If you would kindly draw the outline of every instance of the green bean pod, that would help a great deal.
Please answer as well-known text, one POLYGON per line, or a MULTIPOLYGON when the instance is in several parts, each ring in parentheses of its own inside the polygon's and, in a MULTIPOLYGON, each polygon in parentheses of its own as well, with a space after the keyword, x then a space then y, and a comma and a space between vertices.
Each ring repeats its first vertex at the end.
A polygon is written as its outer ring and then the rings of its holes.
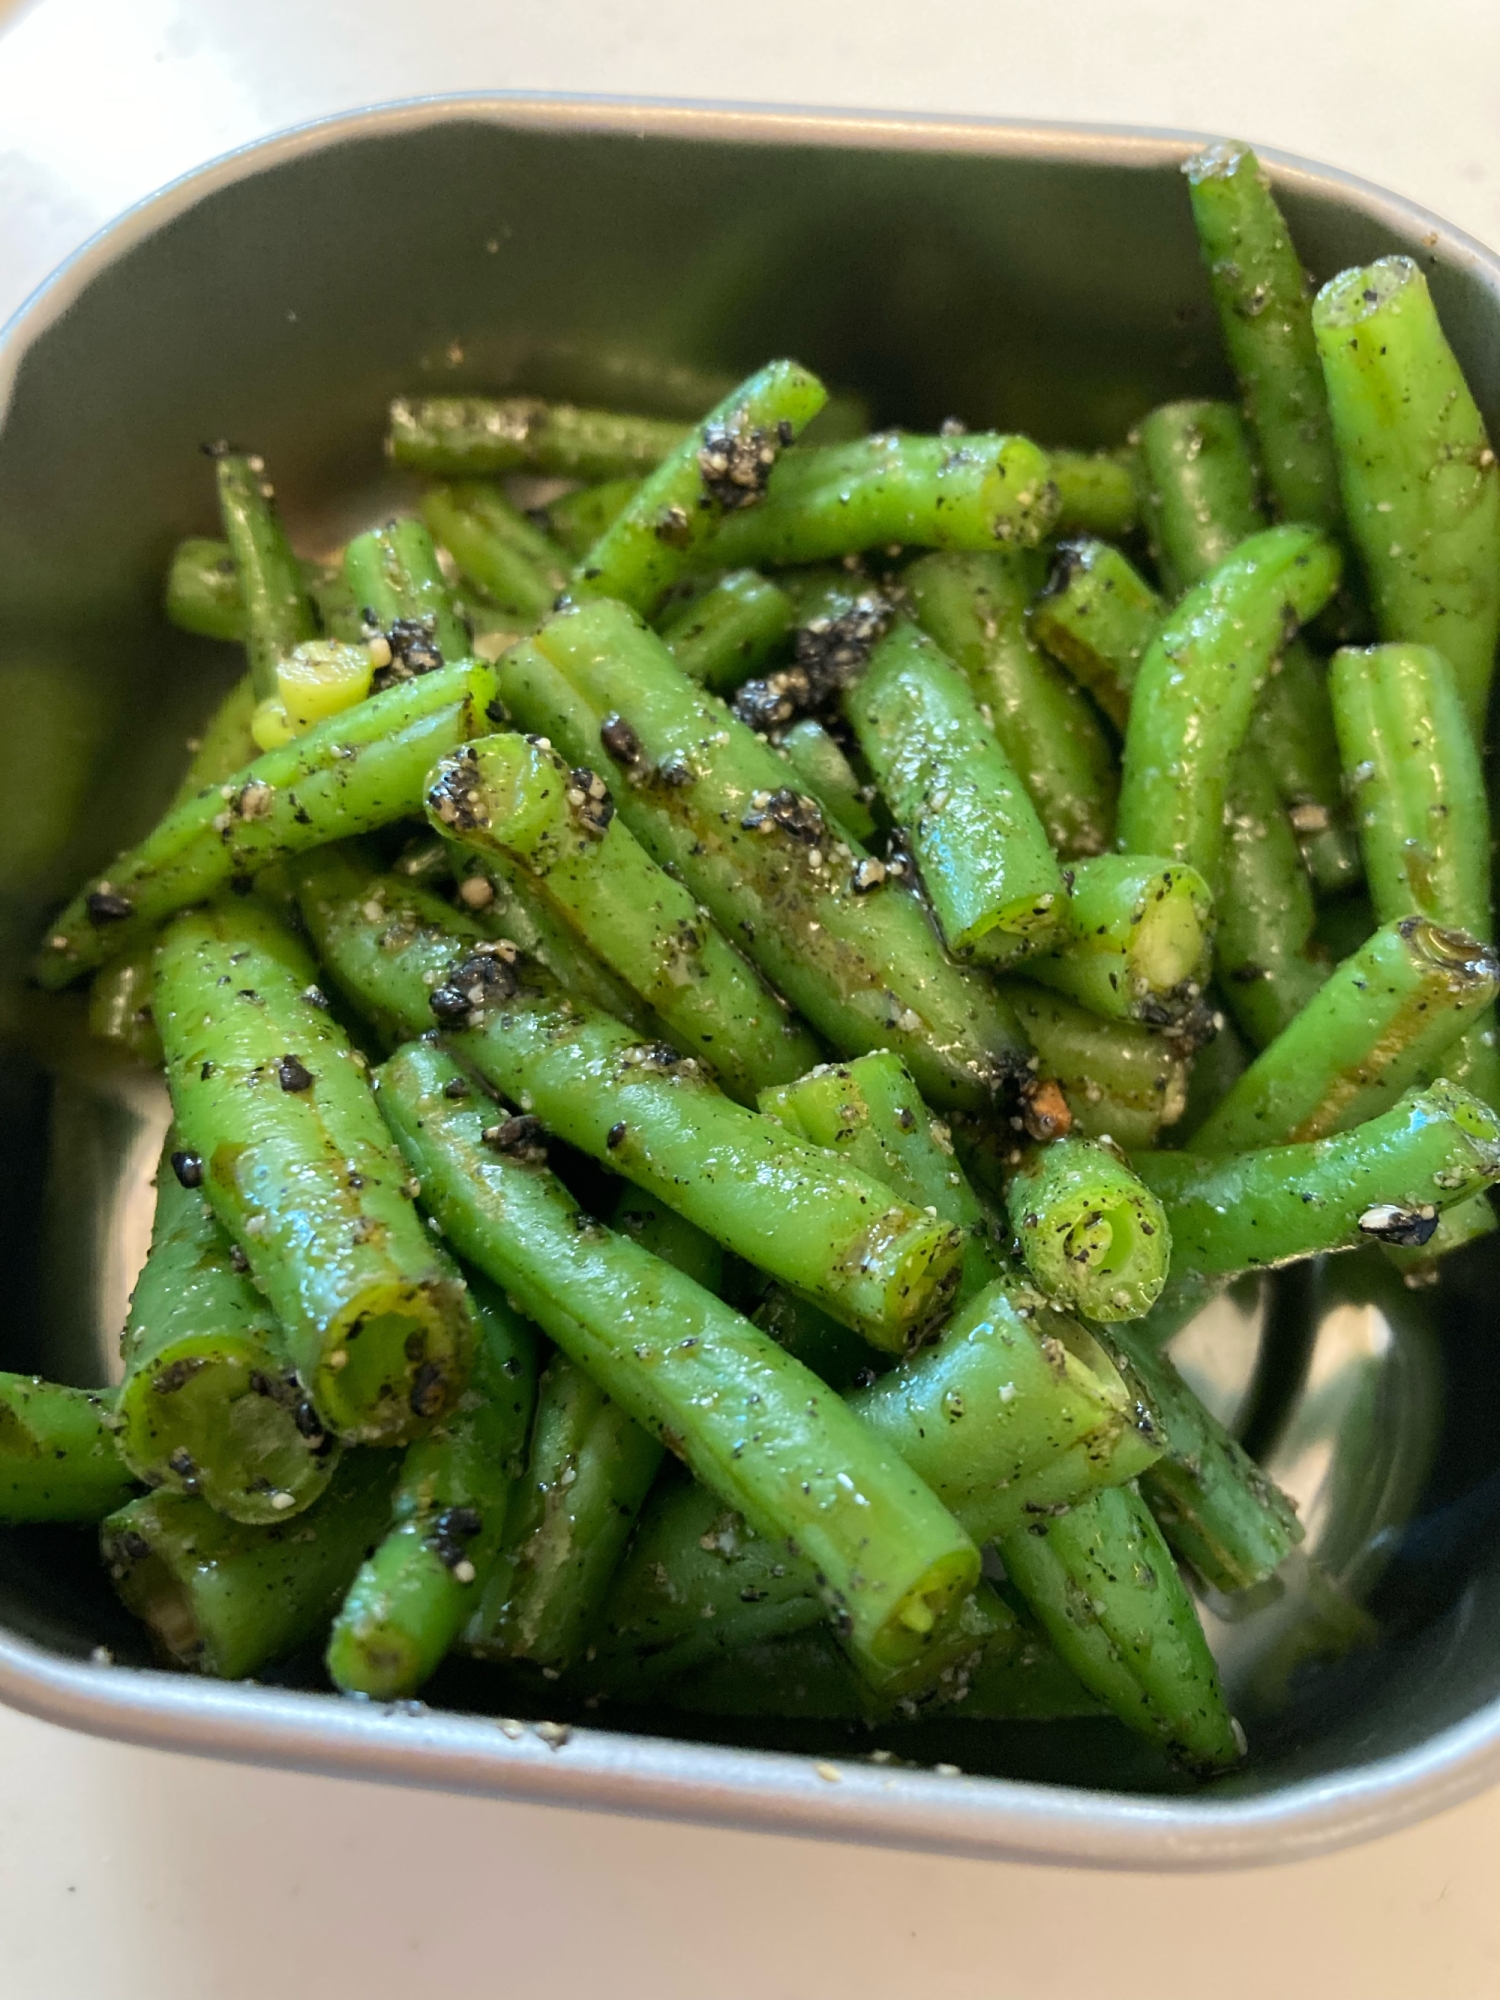
POLYGON ((546 1170, 498 1155, 483 1144, 484 1112, 446 1094, 463 1073, 430 1044, 411 1044, 384 1066, 381 1106, 423 1182, 425 1197, 447 1234, 524 1308, 617 1403, 682 1456, 694 1474, 771 1537, 794 1545, 817 1569, 852 1656, 877 1676, 920 1662, 925 1638, 977 1581, 978 1553, 945 1511, 888 1447, 796 1362, 707 1291, 629 1240, 582 1219, 576 1203, 546 1170))
POLYGON ((629 477, 609 480, 578 489, 553 501, 546 511, 546 521, 553 537, 575 561, 583 556, 617 518, 639 490, 640 478, 629 477))
POLYGON ((1189 1059, 1178 1044, 1141 1024, 1107 1019, 1057 994, 1016 979, 1005 982, 1003 992, 1035 1047, 1039 1075, 1060 1085, 1072 1115, 1074 1131, 1085 1137, 1110 1137, 1131 1151, 1155 1144, 1161 1131, 1181 1119, 1188 1101, 1189 1059))
POLYGON ((394 399, 390 406, 386 453, 396 464, 443 478, 466 478, 525 473, 599 481, 646 474, 680 446, 689 428, 678 421, 583 408, 533 397, 454 396, 394 399))
POLYGON ((1434 1071, 1453 1044, 1494 1001, 1500 969, 1492 950, 1464 933, 1436 926, 1420 916, 1383 925, 1359 950, 1341 963, 1291 1022, 1236 1081, 1191 1137, 1194 1151, 1207 1156, 1311 1140, 1348 1128, 1389 1109, 1408 1087, 1434 1071))
POLYGON ((1311 311, 1329 402, 1345 514, 1369 584, 1380 638, 1434 645, 1451 662, 1475 736, 1483 734, 1500 617, 1500 476, 1482 418, 1437 318, 1425 279, 1414 260, 1397 255, 1340 274, 1321 289, 1311 311))
POLYGON ((1266 529, 1254 464, 1240 414, 1225 401, 1190 400, 1159 406, 1140 425, 1138 448, 1141 512, 1153 559, 1168 597, 1175 600, 1218 568, 1242 541, 1266 529))
POLYGON ((1117 784, 1113 755, 1105 732, 1086 695, 1034 644, 1025 616, 1042 574, 1041 560, 1016 549, 976 554, 944 554, 921 559, 902 573, 912 617, 966 676, 1009 761, 1026 786, 1051 845, 1065 859, 1101 853, 1113 843, 1117 784))
POLYGON ((1390 1110, 1328 1137, 1308 1142, 1274 1145, 1221 1158, 1177 1153, 1139 1156, 1136 1166, 1165 1208, 1182 1264, 1204 1275, 1264 1268, 1373 1241, 1420 1247, 1431 1238, 1439 1213, 1491 1186, 1500 1175, 1500 1118, 1470 1094, 1440 1081, 1427 1090, 1409 1092, 1390 1110))
POLYGON ((982 551, 1004 544, 1032 547, 1054 526, 1060 503, 1047 454, 1025 437, 975 433, 955 439, 886 432, 843 445, 808 448, 786 456, 773 474, 761 507, 725 519, 708 544, 704 558, 716 567, 777 567, 819 563, 867 550, 894 546, 982 551))
POLYGON ((471 848, 500 851, 525 870, 528 887, 551 904, 594 953, 637 993, 678 1043, 708 1064, 731 1096, 748 1103, 762 1087, 791 1079, 818 1059, 818 1047, 752 966, 736 952, 682 884, 663 873, 616 814, 605 782, 587 769, 570 770, 558 753, 534 739, 507 734, 480 737, 434 767, 427 788, 428 815, 439 832, 457 832, 471 848))
POLYGON ((1255 1047, 1264 1047, 1290 1024, 1327 978, 1332 966, 1315 944, 1316 913, 1311 888, 1296 841, 1268 765, 1247 745, 1234 761, 1226 804, 1226 839, 1222 870, 1223 884, 1215 949, 1222 993, 1239 1027, 1255 1047))
POLYGON ((53 991, 136 945, 167 917, 280 860, 420 812, 425 776, 438 757, 484 731, 496 685, 492 668, 470 661, 399 683, 308 731, 281 749, 266 752, 221 786, 209 786, 167 815, 144 841, 121 856, 72 900, 52 925, 33 969, 40 984, 53 991))
POLYGON ((1134 689, 1124 755, 1117 844, 1124 850, 1158 855, 1195 866, 1212 887, 1216 884, 1224 837, 1224 809, 1230 763, 1246 735, 1257 698, 1291 623, 1304 622, 1327 602, 1338 582, 1340 561, 1336 547, 1307 528, 1286 525, 1251 536, 1181 601, 1149 648, 1134 689))
POLYGON ((333 854, 320 856, 304 871, 301 910, 331 976, 385 1034, 421 1033, 439 1019, 449 1023, 464 1060, 552 1132, 659 1198, 727 1248, 813 1299, 876 1345, 898 1352, 943 1310, 957 1281, 959 1232, 890 1197, 885 1189, 717 1091, 694 1061, 661 1044, 643 1043, 625 1025, 546 993, 522 992, 505 959, 474 948, 474 931, 434 899, 389 883, 381 899, 363 872, 333 854))
POLYGON ((481 590, 488 602, 529 628, 547 614, 567 581, 568 554, 531 523, 494 485, 476 481, 431 487, 419 502, 422 519, 437 544, 448 551, 465 581, 481 590))
POLYGON ((259 751, 251 733, 251 722, 258 702, 248 673, 222 697, 196 740, 190 740, 191 760, 169 805, 169 813, 174 812, 207 786, 222 784, 254 760, 259 751))
POLYGON ((1075 863, 1063 873, 1068 895, 1059 938, 1050 949, 1027 960, 1026 975, 1074 998, 1100 1016, 1168 1027, 1201 1009, 1202 993, 1210 969, 1213 903, 1206 884, 1196 870, 1138 855, 1103 855, 1075 863))
POLYGON ((471 1290, 477 1327, 471 1376, 463 1400, 434 1430, 407 1447, 394 1488, 390 1527, 349 1586, 330 1635, 326 1658, 330 1677, 341 1690, 384 1701, 415 1694, 441 1663, 476 1607, 483 1583, 498 1554, 513 1493, 520 1479, 537 1388, 536 1334, 491 1287, 476 1279, 471 1290))
POLYGON ((350 541, 344 552, 344 570, 350 591, 366 622, 396 640, 402 627, 421 626, 429 644, 403 657, 393 644, 396 668, 418 673, 464 660, 471 652, 470 637, 439 563, 431 535, 422 521, 409 517, 395 519, 350 541))
POLYGON ((1028 1271, 1042 1292, 1059 1305, 1105 1323, 1136 1318, 1151 1309, 1165 1282, 1174 1242, 1159 1204, 1116 1150, 1093 1141, 1068 1137, 1033 1149, 1013 1174, 1007 1188, 1007 1211, 1028 1271))
POLYGON ((148 1626, 159 1649, 178 1666, 221 1679, 244 1679, 293 1652, 326 1626, 361 1562, 386 1529, 398 1459, 391 1452, 361 1451, 347 1454, 328 1490, 309 1512, 285 1524, 255 1525, 231 1521, 199 1498, 163 1488, 139 1497, 109 1516, 101 1526, 101 1550, 107 1572, 125 1607, 148 1626))
POLYGON ((792 766, 798 787, 817 802, 827 820, 848 841, 864 843, 874 838, 878 827, 867 800, 867 788, 862 786, 855 771, 834 737, 817 722, 807 717, 785 732, 778 747, 792 766))
POLYGON ((152 935, 128 953, 104 966, 94 977, 89 990, 88 1028, 90 1036, 114 1044, 151 1068, 160 1068, 162 1053, 151 1010, 154 990, 154 961, 157 938, 152 935))
MULTIPOLYGON (((648 615, 706 548, 716 547, 721 522, 764 512, 769 478, 781 453, 826 402, 826 392, 817 379, 791 361, 773 361, 739 386, 665 456, 577 565, 568 589, 575 600, 612 597, 648 615)), ((756 556, 711 558, 715 568, 759 566, 756 556)))
POLYGON ((51 1522, 92 1523, 102 1519, 129 1500, 136 1484, 118 1449, 113 1392, 85 1390, 51 1383, 40 1377, 0 1371, 0 1523, 51 1522))
POLYGON ((189 537, 177 545, 169 565, 163 603, 164 614, 170 623, 194 635, 229 642, 243 642, 246 634, 245 606, 236 565, 227 542, 218 538, 189 537))
POLYGON ((504 698, 520 723, 545 735, 575 764, 590 764, 602 739, 619 773, 613 793, 621 817, 657 862, 675 872, 825 1041, 845 1056, 889 1046, 901 1054, 931 1102, 979 1106, 1021 1072, 1028 1054, 1012 1015, 982 979, 946 958, 919 901, 887 869, 829 830, 815 804, 786 785, 786 765, 773 748, 680 673, 660 643, 618 606, 595 605, 554 620, 500 663, 504 698))
POLYGON ((1148 1508, 1131 1488, 1106 1489, 1068 1511, 1002 1537, 999 1547, 1009 1577, 1021 1592, 1064 1663, 1129 1726, 1168 1745, 1190 1766, 1205 1771, 1232 1767, 1244 1754, 1244 1737, 1227 1713, 1214 1663, 1190 1597, 1148 1508))
POLYGON ((1121 551, 1107 542, 1084 537, 1060 542, 1045 585, 1035 598, 1030 613, 1030 631, 1048 653, 1063 664, 1123 734, 1128 721, 1131 693, 1144 655, 1167 613, 1163 600, 1121 551))
POLYGON ((1280 517, 1337 532, 1341 511, 1338 475, 1325 390, 1312 325, 1309 283, 1268 179, 1253 150, 1224 142, 1205 149, 1184 164, 1194 218, 1225 344, 1259 449, 1260 467, 1280 517))
POLYGON ((285 1334, 193 1180, 202 1173, 173 1131, 168 1137, 158 1172, 155 1217, 150 1251, 135 1288, 122 1345, 124 1372, 118 1399, 119 1453, 144 1483, 201 1495, 218 1511, 240 1521, 264 1524, 294 1515, 318 1499, 338 1462, 338 1451, 291 1363, 285 1334))
POLYGON ((1137 524, 1138 502, 1134 470, 1132 450, 1087 452, 1054 449, 1049 455, 1051 480, 1057 489, 1060 503, 1054 533, 1118 538, 1129 534, 1137 524))
POLYGON ((304 585, 301 568, 282 527, 261 459, 225 450, 215 452, 215 470, 222 524, 235 572, 244 614, 244 640, 250 677, 259 699, 277 692, 277 665, 296 645, 317 636, 317 622, 304 585))
POLYGON ((692 679, 720 694, 731 690, 752 675, 789 634, 793 617, 791 602, 778 586, 752 568, 733 571, 660 621, 658 628, 675 661, 692 679))
POLYGON ((180 917, 164 935, 158 963, 157 1017, 190 1179, 196 1179, 285 1329, 289 1355, 325 1423, 339 1436, 373 1442, 403 1441, 451 1408, 465 1385, 472 1329, 462 1281, 414 1210, 409 1177, 382 1124, 358 1057, 315 983, 315 967, 299 942, 251 901, 238 899, 180 917))
POLYGON ((905 831, 948 950, 999 965, 1047 944, 1057 929, 1064 898, 1062 872, 1030 800, 963 676, 919 629, 901 621, 875 646, 864 674, 844 696, 845 711, 894 817, 905 831))
POLYGON ((1244 754, 1258 756, 1273 777, 1313 883, 1324 895, 1339 896, 1360 879, 1360 854, 1342 787, 1337 738, 1334 727, 1327 668, 1302 640, 1293 640, 1273 665, 1245 738, 1244 754))

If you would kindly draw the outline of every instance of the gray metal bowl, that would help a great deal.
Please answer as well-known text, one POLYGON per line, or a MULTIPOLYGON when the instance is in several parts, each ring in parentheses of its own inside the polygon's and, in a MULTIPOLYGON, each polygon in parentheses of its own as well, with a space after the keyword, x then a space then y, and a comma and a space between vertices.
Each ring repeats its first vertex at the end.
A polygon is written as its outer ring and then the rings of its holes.
MULTIPOLYGON (((380 472, 381 413, 395 391, 508 385, 689 415, 770 353, 793 353, 891 418, 928 426, 951 414, 1076 445, 1112 441, 1155 400, 1227 388, 1177 167, 1194 142, 1178 137, 959 122, 489 97, 412 103, 327 122, 230 156, 133 209, 61 269, 0 336, 0 1239, 6 1282, 0 1364, 93 1382, 106 1372, 149 1221, 148 1178, 165 1116, 158 1088, 81 1045, 79 1000, 44 1003, 21 984, 25 955, 54 900, 154 817, 232 662, 166 629, 157 608, 164 562, 177 537, 213 525, 199 442, 227 434, 267 453, 295 534, 313 553, 400 496, 380 472)), ((1378 1263, 1352 1262, 1225 1306, 1180 1342, 1179 1357, 1301 1500, 1318 1566, 1246 1606, 1212 1605, 1209 1623, 1256 1754, 1243 1774, 1203 1794, 1183 1791, 1150 1759, 1120 1759, 1111 1726, 928 1729, 912 1754, 965 1772, 870 1765, 839 1731, 695 1741, 666 1715, 546 1730, 484 1713, 486 1682, 455 1668, 423 1705, 363 1706, 295 1686, 217 1685, 156 1671, 99 1577, 89 1537, 43 1529, 0 1534, 0 1697, 50 1720, 165 1747, 549 1801, 952 1849, 1150 1867, 1286 1859, 1397 1826, 1472 1793, 1500 1770, 1500 1387, 1489 1351, 1496 1261, 1479 1249, 1423 1299, 1383 1285, 1378 1263)), ((1326 169, 1270 158, 1303 253, 1319 274, 1396 249, 1419 257, 1481 404, 1500 412, 1500 261, 1416 208, 1326 169)))

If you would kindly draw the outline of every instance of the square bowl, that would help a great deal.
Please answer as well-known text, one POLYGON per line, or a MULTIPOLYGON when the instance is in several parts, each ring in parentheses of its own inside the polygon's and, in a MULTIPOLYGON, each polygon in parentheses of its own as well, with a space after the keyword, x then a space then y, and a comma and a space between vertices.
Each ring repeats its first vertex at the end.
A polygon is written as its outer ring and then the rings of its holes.
MULTIPOLYGON (((1183 136, 926 119, 491 96, 385 106, 290 133, 206 167, 129 212, 65 264, 0 334, 0 1216, 7 1277, 0 1364, 87 1383, 106 1375, 150 1220, 149 1178, 166 1118, 159 1089, 88 1051, 77 1000, 44 1003, 24 989, 24 962, 48 910, 78 878, 148 826, 173 788, 185 738, 227 682, 223 652, 167 629, 158 608, 165 562, 181 535, 213 529, 201 441, 251 439, 273 465, 292 534, 309 553, 332 548, 404 491, 380 470, 384 406, 399 391, 514 388, 691 417, 769 355, 788 353, 870 400, 877 419, 931 428, 949 415, 1070 445, 1112 444, 1156 401, 1229 390, 1178 168, 1198 142, 1183 136)), ((1198 1795, 1112 1753, 1096 1724, 1042 1739, 1031 1726, 950 1725, 917 1754, 961 1772, 869 1763, 838 1733, 703 1739, 667 1716, 496 1719, 477 1677, 455 1665, 420 1704, 353 1704, 301 1685, 217 1684, 159 1671, 110 1598, 87 1535, 44 1529, 0 1531, 0 1699, 64 1724, 164 1747, 548 1801, 963 1851, 1146 1867, 1224 1865, 1295 1856, 1393 1828, 1478 1790, 1500 1769, 1500 1457, 1487 1338, 1495 1263, 1485 1245, 1457 1262, 1420 1318, 1282 1283, 1271 1309, 1243 1300, 1196 1357, 1200 1380, 1246 1416, 1272 1469, 1299 1493, 1318 1557, 1374 1614, 1355 1654, 1323 1672, 1282 1671, 1246 1770, 1198 1795), (1293 1353, 1299 1393, 1275 1395, 1293 1353)), ((1326 169, 1265 155, 1303 255, 1320 275, 1397 250, 1419 258, 1482 408, 1500 412, 1500 260, 1409 204, 1326 169)), ((1239 1642, 1228 1607, 1213 1607, 1216 1643, 1232 1662, 1239 1642)))

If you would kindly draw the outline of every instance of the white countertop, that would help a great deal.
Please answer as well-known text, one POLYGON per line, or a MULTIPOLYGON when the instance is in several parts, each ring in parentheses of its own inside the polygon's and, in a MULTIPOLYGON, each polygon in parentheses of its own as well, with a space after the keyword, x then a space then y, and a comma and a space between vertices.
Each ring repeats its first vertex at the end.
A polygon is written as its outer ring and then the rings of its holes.
MULTIPOLYGON (((428 1994, 533 2000, 1085 2000, 1252 2000, 1491 2000, 1500 1990, 1500 1790, 1405 1834, 1296 1868, 1202 1878, 1110 1875, 926 1857, 472 1800, 201 1762, 87 1740, 0 1709, 0 2000, 406 2000, 428 1994)), ((201 160, 283 126, 374 100, 426 92, 509 87, 1101 120, 1224 132, 1321 158, 1411 195, 1483 239, 1500 242, 1500 6, 1475 0, 1263 0, 1253 9, 1207 0, 925 0, 545 0, 403 0, 0 0, 0 320, 75 244, 127 203, 201 160)))

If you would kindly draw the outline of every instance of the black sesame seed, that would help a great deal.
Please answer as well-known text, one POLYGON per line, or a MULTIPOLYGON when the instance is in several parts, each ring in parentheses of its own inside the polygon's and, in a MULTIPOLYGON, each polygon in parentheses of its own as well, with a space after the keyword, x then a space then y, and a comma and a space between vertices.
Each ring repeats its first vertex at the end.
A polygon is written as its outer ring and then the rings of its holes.
POLYGON ((196 1189, 201 1187, 203 1179, 203 1163, 200 1155, 193 1151, 179 1150, 172 1153, 170 1161, 174 1174, 180 1185, 186 1189, 196 1189))
POLYGON ((300 1092, 310 1088, 314 1080, 312 1075, 296 1055, 288 1053, 282 1057, 276 1066, 279 1085, 283 1091, 291 1093, 300 1092))
POLYGON ((97 889, 87 895, 85 905, 89 918, 96 923, 106 923, 124 920, 133 915, 134 906, 129 897, 110 889, 97 889))

